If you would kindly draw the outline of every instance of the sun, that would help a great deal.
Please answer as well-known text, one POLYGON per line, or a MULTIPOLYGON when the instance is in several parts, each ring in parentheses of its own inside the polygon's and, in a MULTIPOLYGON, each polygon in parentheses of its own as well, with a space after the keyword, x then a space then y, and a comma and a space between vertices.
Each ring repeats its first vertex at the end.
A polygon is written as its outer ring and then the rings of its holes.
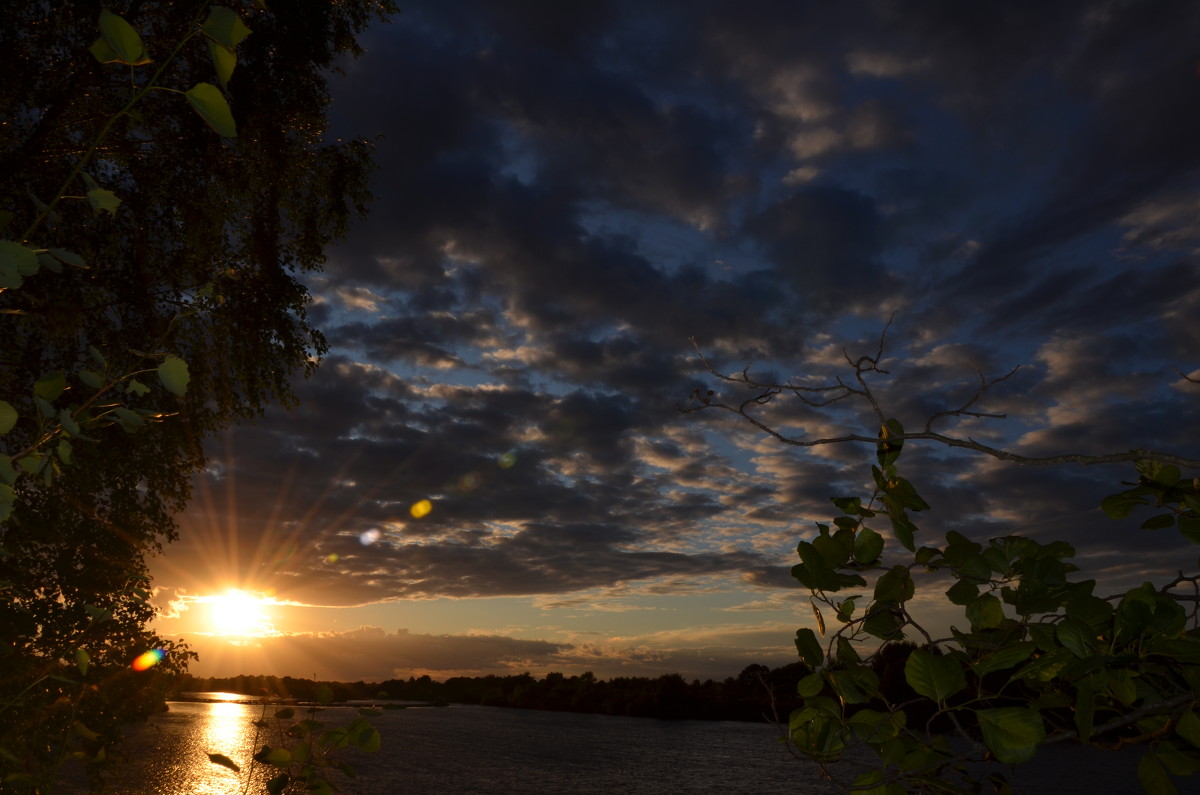
POLYGON ((208 620, 212 634, 221 635, 256 636, 271 634, 274 630, 264 608, 270 602, 263 598, 238 589, 230 589, 221 594, 206 597, 202 600, 208 604, 208 620))

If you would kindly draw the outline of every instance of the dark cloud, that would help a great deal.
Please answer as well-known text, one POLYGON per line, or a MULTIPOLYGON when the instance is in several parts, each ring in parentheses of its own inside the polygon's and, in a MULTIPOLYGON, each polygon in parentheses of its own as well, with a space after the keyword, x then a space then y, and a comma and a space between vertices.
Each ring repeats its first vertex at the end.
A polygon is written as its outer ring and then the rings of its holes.
MULTIPOLYGON (((312 286, 334 353, 301 389, 302 403, 216 441, 187 516, 174 575, 193 591, 231 569, 302 602, 336 605, 539 595, 563 606, 617 599, 615 589, 637 589, 638 600, 693 592, 742 602, 719 608, 752 617, 770 593, 787 592, 772 609, 786 611, 797 591, 788 575, 797 539, 836 514, 828 497, 870 493, 871 445, 808 448, 785 445, 730 415, 678 413, 695 389, 735 406, 763 392, 711 377, 688 338, 722 371, 806 386, 860 385, 850 362, 876 354, 891 316, 880 372, 864 373, 888 416, 953 434, 1035 455, 1161 447, 1186 455, 1200 428, 1194 390, 1174 372, 1195 373, 1200 346, 1197 208, 1200 127, 1195 48, 1198 8, 1167 2, 960 3, 892 1, 868 4, 699 2, 685 8, 653 3, 427 3, 370 32, 367 53, 334 88, 338 135, 376 137, 378 201, 312 286)), ((952 530, 978 538, 1017 532, 1075 543, 1082 568, 1118 588, 1170 566, 1183 549, 1167 532, 1152 537, 1095 510, 1133 469, 1018 468, 913 443, 903 462, 933 509, 917 518, 931 544, 952 530)), ((437 639, 371 631, 356 640, 422 670, 542 665, 636 659, 635 647, 572 640, 527 647, 498 630, 484 639, 437 639)), ((796 442, 877 431, 874 408, 852 398, 819 408, 793 400, 749 407, 796 442)), ((660 618, 661 661, 738 660, 714 635, 693 647, 671 642, 660 618)), ((349 638, 287 641, 333 651, 349 638)), ((763 621, 798 621, 777 611, 763 621)))

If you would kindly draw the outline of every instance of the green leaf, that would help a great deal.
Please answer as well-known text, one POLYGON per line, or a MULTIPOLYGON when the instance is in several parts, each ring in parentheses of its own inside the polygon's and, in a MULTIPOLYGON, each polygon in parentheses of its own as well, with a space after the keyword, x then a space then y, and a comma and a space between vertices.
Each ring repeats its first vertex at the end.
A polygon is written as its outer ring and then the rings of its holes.
POLYGON ((17 472, 12 463, 11 459, 8 455, 0 454, 0 482, 10 485, 16 482, 17 472))
POLYGON ((131 65, 140 65, 149 62, 139 35, 123 18, 106 10, 101 12, 98 22, 102 37, 112 51, 117 55, 119 62, 131 65))
POLYGON ((979 596, 966 606, 966 616, 971 623, 973 630, 992 629, 1000 626, 1005 618, 1000 600, 992 594, 988 593, 979 596))
POLYGON ((315 699, 318 704, 325 705, 330 704, 333 700, 333 693, 331 688, 325 684, 321 684, 316 688, 315 695, 315 699))
POLYGON ((857 562, 864 565, 872 563, 878 559, 884 547, 884 540, 880 534, 868 527, 863 526, 856 535, 854 547, 854 557, 857 562))
POLYGON ((1045 739, 1045 729, 1041 716, 1037 711, 1024 707, 1001 707, 976 711, 984 741, 998 761, 1005 764, 1019 764, 1030 760, 1035 756, 1037 748, 1045 739))
POLYGON ((87 191, 86 195, 89 203, 96 214, 107 212, 114 215, 122 201, 111 191, 99 188, 95 188, 87 191))
POLYGON ((267 781, 265 785, 267 792, 271 795, 281 795, 285 790, 290 782, 290 777, 288 773, 284 772, 267 781))
POLYGON ((265 764, 269 764, 278 767, 285 767, 292 761, 291 753, 286 748, 280 747, 272 747, 264 745, 262 749, 254 755, 254 759, 265 764))
POLYGON ((65 375, 60 371, 44 374, 34 385, 34 392, 36 396, 48 401, 55 401, 65 390, 67 386, 67 381, 65 375))
POLYGON ((1094 652, 1096 635, 1094 630, 1082 621, 1068 617, 1057 624, 1055 634, 1057 641, 1071 651, 1077 658, 1084 659, 1091 656, 1094 652))
POLYGON ((209 753, 207 755, 210 761, 214 763, 230 769, 235 772, 240 772, 240 767, 227 756, 220 754, 215 754, 209 753))
POLYGON ((87 651, 79 647, 75 652, 76 664, 81 676, 86 676, 90 660, 90 657, 87 651))
POLYGON ((1143 755, 1139 761, 1137 774, 1139 782, 1148 795, 1177 795, 1177 790, 1164 768, 1151 750, 1143 755))
POLYGON ((98 390, 102 388, 104 384, 103 377, 97 372, 90 370, 81 370, 78 374, 79 379, 83 384, 91 389, 98 390))
POLYGON ((915 587, 908 569, 901 565, 896 565, 879 577, 876 583, 874 591, 874 598, 878 601, 901 603, 911 599, 915 592, 915 587))
POLYGON ((40 266, 36 251, 11 240, 0 240, 0 288, 19 288, 23 283, 23 277, 34 275, 40 266))
POLYGON ((17 412, 12 405, 5 401, 0 400, 0 434, 4 434, 10 431, 15 425, 19 417, 17 412))
POLYGON ((1094 725, 1095 695, 1091 687, 1085 684, 1081 684, 1078 689, 1076 695, 1074 714, 1074 723, 1080 740, 1085 742, 1091 737, 1094 725))
POLYGON ((1029 658, 1038 647, 1031 641, 1025 641, 1005 646, 991 653, 982 658, 972 665, 977 677, 982 677, 989 673, 1014 667, 1029 658))
POLYGON ((797 694, 803 698, 808 699, 820 695, 825 686, 825 679, 821 673, 814 672, 801 679, 797 686, 797 694))
POLYGON ((1139 529, 1148 530, 1166 529, 1174 526, 1175 523, 1174 514, 1162 514, 1151 517, 1142 522, 1139 529))
POLYGON ((173 394, 181 396, 185 394, 188 382, 190 378, 187 365, 181 358, 174 356, 168 356, 157 368, 157 374, 162 385, 173 394))
POLYGON ((237 65, 237 56, 235 51, 225 47, 210 39, 208 46, 211 60, 219 82, 222 88, 227 90, 229 81, 237 65))
POLYGON ((946 590, 945 594, 951 603, 958 605, 966 605, 975 600, 979 593, 979 586, 972 582, 967 580, 959 580, 955 585, 946 590))
POLYGON ((1200 749, 1200 717, 1193 710, 1188 710, 1181 715, 1178 720, 1175 728, 1177 734, 1193 746, 1200 749))
POLYGON ((243 23, 241 18, 235 11, 223 6, 213 6, 208 17, 201 27, 203 33, 216 43, 226 48, 233 49, 252 31, 243 23))
POLYGON ((966 679, 962 668, 956 658, 949 656, 936 656, 919 648, 910 654, 905 666, 905 679, 916 692, 940 703, 950 696, 966 688, 966 679))
POLYGON ((89 51, 99 63, 104 64, 121 62, 121 58, 102 36, 89 47, 89 51))
POLYGON ((359 749, 365 752, 372 753, 379 751, 381 747, 381 737, 379 731, 372 726, 367 726, 358 733, 356 744, 359 749))
POLYGON ((129 393, 138 396, 143 396, 150 392, 150 388, 135 379, 130 379, 125 386, 125 390, 129 393))
POLYGON ((795 644, 798 652, 803 661, 811 667, 820 666, 824 661, 824 653, 815 633, 810 628, 803 628, 796 631, 795 644))
POLYGON ((191 105, 217 135, 222 137, 233 138, 237 136, 236 127, 231 111, 224 96, 218 88, 210 83, 199 83, 184 94, 191 105))

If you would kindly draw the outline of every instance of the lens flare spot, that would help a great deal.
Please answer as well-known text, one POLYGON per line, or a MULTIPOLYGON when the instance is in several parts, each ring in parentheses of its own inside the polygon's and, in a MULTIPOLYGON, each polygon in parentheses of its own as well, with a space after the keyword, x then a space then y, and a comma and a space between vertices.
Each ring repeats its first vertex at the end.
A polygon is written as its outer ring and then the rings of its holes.
POLYGON ((419 519, 424 517, 432 511, 433 507, 432 502, 427 499, 423 499, 412 505, 410 509, 410 512, 413 517, 419 519))
POLYGON ((381 536, 381 532, 377 529, 371 529, 364 532, 360 535, 360 543, 365 546, 369 546, 377 542, 381 536))
POLYGON ((327 563, 331 564, 336 563, 339 559, 339 555, 336 553, 330 553, 325 559, 327 563))
POLYGON ((144 653, 139 656, 132 662, 131 667, 136 671, 145 671, 152 667, 161 661, 165 655, 163 649, 154 649, 144 653))
POLYGON ((514 453, 510 452, 506 452, 499 457, 498 465, 503 469, 511 468, 516 462, 516 457, 514 453))
POLYGON ((459 488, 464 491, 468 492, 474 490, 479 484, 480 480, 478 474, 474 472, 471 472, 461 477, 459 481, 459 488))

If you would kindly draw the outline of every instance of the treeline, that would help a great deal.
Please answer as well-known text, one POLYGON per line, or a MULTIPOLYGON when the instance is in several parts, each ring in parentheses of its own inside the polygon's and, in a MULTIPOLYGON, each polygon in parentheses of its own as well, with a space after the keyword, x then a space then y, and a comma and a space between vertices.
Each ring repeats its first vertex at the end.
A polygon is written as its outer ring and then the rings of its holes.
MULTIPOLYGON (((757 664, 749 665, 736 676, 722 680, 688 681, 677 673, 655 677, 619 677, 604 681, 589 672, 572 676, 551 672, 539 680, 528 673, 507 676, 453 677, 440 682, 427 675, 379 682, 320 682, 294 677, 242 676, 220 678, 185 675, 178 682, 178 691, 217 691, 309 701, 315 699, 317 686, 324 684, 332 690, 335 701, 366 700, 395 700, 442 704, 451 703, 673 719, 736 720, 743 721, 784 720, 799 703, 795 685, 811 670, 801 662, 773 669, 757 664)), ((912 646, 908 644, 892 644, 874 662, 884 692, 894 704, 916 697, 904 680, 903 667, 912 646)))

